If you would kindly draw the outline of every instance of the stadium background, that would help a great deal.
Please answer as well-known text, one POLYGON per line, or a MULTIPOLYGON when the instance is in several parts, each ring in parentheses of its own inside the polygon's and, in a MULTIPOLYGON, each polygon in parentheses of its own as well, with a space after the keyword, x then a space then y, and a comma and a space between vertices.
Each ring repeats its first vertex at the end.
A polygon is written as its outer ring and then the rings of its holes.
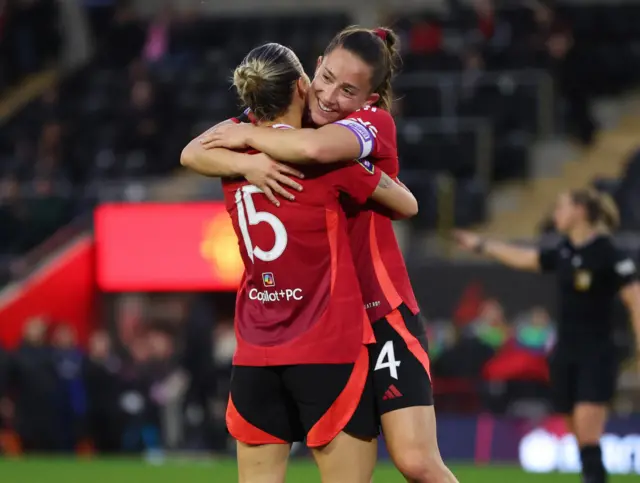
MULTIPOLYGON (((179 165, 180 150, 195 134, 240 111, 228 81, 231 69, 250 48, 264 41, 278 41, 294 48, 311 74, 315 60, 334 33, 348 24, 389 25, 401 33, 405 68, 394 86, 402 178, 420 200, 420 215, 397 226, 418 297, 428 318, 441 450, 463 481, 575 481, 579 456, 561 421, 549 413, 544 356, 554 339, 555 291, 546 277, 515 273, 456 253, 447 237, 452 227, 472 227, 502 238, 532 243, 550 235, 547 212, 557 191, 590 185, 613 194, 624 217, 619 242, 637 255, 640 213, 640 1, 403 0, 283 0, 222 2, 187 0, 0 0, 0 410, 0 451, 11 458, 25 454, 57 454, 44 460, 0 460, 3 481, 44 483, 86 478, 96 481, 234 481, 235 475, 223 418, 233 341, 233 291, 241 270, 234 235, 222 206, 218 182, 186 173, 179 165), (113 455, 135 455, 134 459, 99 459, 113 455), (73 455, 94 458, 80 462, 73 455)), ((614 474, 640 474, 640 382, 633 369, 633 340, 622 307, 618 316, 620 358, 625 360, 613 417, 603 442, 606 464, 614 474)), ((299 447, 300 462, 294 464, 290 481, 314 481, 315 473, 299 447)), ((402 481, 387 463, 383 446, 377 482, 402 481)))

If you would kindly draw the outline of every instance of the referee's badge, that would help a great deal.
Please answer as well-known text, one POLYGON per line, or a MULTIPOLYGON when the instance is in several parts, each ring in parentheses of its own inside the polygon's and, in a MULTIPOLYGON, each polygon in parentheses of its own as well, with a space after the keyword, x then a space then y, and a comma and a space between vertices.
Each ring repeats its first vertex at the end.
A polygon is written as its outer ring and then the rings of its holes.
POLYGON ((584 270, 576 270, 574 277, 574 281, 575 289, 579 291, 587 291, 591 287, 592 279, 592 275, 590 271, 584 270))

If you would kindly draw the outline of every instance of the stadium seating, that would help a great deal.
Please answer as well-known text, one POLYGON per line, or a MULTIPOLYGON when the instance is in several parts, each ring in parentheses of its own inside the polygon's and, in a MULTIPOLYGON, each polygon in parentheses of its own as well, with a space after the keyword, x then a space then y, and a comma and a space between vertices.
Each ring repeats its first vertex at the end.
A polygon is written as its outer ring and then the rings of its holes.
POLYGON ((621 219, 621 229, 627 231, 636 231, 640 230, 640 150, 630 158, 622 175, 619 179, 600 178, 593 180, 593 187, 612 196, 616 203, 620 211, 621 219))
POLYGON ((53 64, 59 55, 61 44, 61 36, 57 27, 59 15, 59 4, 54 0, 41 0, 37 2, 1 2, 0 7, 0 93, 6 93, 9 88, 18 86, 25 78, 46 68, 53 64))
MULTIPOLYGON (((175 25, 168 54, 159 62, 148 66, 139 61, 146 22, 133 22, 112 34, 134 42, 138 51, 115 41, 91 63, 16 116, 0 131, 0 175, 10 186, 15 178, 21 182, 21 195, 27 199, 57 200, 57 210, 48 210, 46 228, 27 242, 7 241, 2 251, 17 253, 30 249, 55 229, 89 208, 101 197, 105 187, 123 186, 128 181, 167 174, 175 169, 180 150, 187 140, 214 123, 238 112, 240 107, 228 89, 230 71, 250 48, 264 41, 277 41, 290 46, 299 54, 307 70, 312 73, 316 58, 333 34, 350 22, 343 13, 251 18, 200 18, 175 25)), ((450 47, 463 44, 475 14, 463 9, 455 19, 430 16, 399 17, 393 24, 405 41, 403 74, 396 81, 399 153, 405 182, 417 190, 423 201, 417 227, 433 228, 438 217, 439 176, 446 175, 457 181, 455 223, 461 226, 477 223, 485 216, 485 201, 491 182, 528 176, 528 148, 537 137, 550 134, 549 108, 553 87, 538 53, 524 47, 524 35, 534 29, 531 12, 521 7, 498 11, 497 29, 503 33, 511 30, 510 42, 487 42, 482 48, 482 68, 468 66, 465 49, 450 47), (442 37, 439 47, 426 52, 412 47, 411 30, 422 19, 433 23, 442 37)), ((639 80, 640 62, 634 42, 640 38, 640 8, 619 5, 607 7, 563 7, 560 12, 574 30, 576 39, 592 50, 600 73, 594 81, 599 92, 612 92, 639 80), (610 10, 624 8, 626 15, 610 14, 610 10)), ((39 208, 25 209, 29 216, 20 218, 4 204, 1 215, 23 225, 36 221, 39 208)))

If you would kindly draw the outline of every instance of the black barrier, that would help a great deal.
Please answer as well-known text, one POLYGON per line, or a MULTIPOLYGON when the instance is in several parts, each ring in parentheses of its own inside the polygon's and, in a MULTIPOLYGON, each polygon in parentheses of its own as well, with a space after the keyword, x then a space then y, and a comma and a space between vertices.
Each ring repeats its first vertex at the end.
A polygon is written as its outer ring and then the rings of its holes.
MULTIPOLYGON (((415 293, 424 314, 428 320, 442 319, 455 320, 456 313, 467 303, 475 301, 480 302, 495 298, 502 306, 509 321, 518 314, 537 306, 543 306, 555 320, 557 312, 557 283, 553 275, 517 271, 492 263, 456 263, 434 262, 420 265, 410 265, 410 274, 415 293)), ((634 352, 632 347, 633 339, 628 314, 622 303, 618 302, 615 307, 614 322, 616 329, 615 340, 625 357, 634 352)))
POLYGON ((410 275, 417 297, 422 309, 429 318, 451 318, 466 296, 476 288, 484 300, 495 298, 502 304, 508 317, 538 305, 547 309, 553 317, 556 312, 556 288, 554 276, 510 270, 499 265, 470 263, 468 264, 431 263, 410 267, 410 275))

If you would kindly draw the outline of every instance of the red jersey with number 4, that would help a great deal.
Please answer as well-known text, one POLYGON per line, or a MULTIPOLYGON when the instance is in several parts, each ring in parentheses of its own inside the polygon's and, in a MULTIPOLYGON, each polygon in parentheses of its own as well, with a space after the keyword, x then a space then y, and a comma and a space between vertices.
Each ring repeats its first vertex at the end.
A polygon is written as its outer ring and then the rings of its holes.
POLYGON ((346 193, 359 203, 364 203, 377 187, 381 174, 365 161, 341 166, 315 166, 304 169, 303 191, 297 194, 294 202, 282 201, 280 207, 275 207, 258 188, 243 180, 225 180, 223 184, 226 207, 232 219, 245 269, 245 274, 238 292, 235 321, 238 344, 234 360, 234 365, 263 366, 323 363, 352 363, 356 361, 363 344, 373 342, 373 334, 365 311, 348 239, 346 217, 340 205, 340 193, 346 193))
MULTIPOLYGON (((404 302, 415 315, 420 311, 410 281, 403 256, 396 239, 389 213, 382 207, 371 201, 364 206, 349 210, 349 237, 363 297, 370 320, 375 321, 384 317, 404 302)), ((335 123, 349 128, 357 137, 360 143, 361 150, 359 158, 368 160, 392 178, 397 178, 399 170, 395 122, 389 112, 375 107, 366 107, 353 113, 346 118, 335 123)))

